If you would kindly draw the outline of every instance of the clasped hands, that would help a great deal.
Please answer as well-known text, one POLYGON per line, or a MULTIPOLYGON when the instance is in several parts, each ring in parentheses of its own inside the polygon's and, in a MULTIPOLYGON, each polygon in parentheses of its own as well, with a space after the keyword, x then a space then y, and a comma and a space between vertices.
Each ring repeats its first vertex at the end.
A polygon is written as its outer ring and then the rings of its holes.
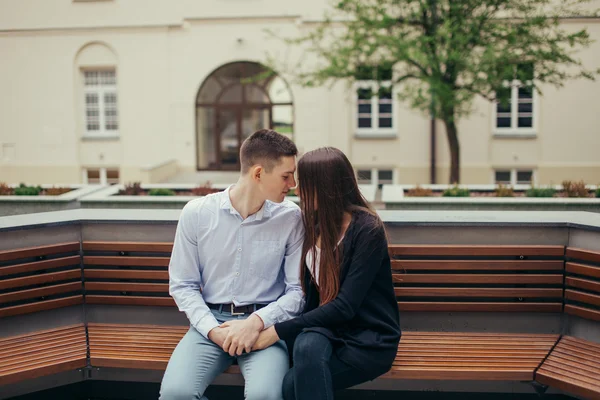
POLYGON ((263 330, 264 326, 262 319, 253 313, 251 316, 244 320, 235 320, 227 321, 210 331, 208 335, 210 340, 217 344, 226 352, 232 356, 241 355, 245 352, 249 352, 263 349, 270 346, 279 340, 279 338, 273 326, 263 330))

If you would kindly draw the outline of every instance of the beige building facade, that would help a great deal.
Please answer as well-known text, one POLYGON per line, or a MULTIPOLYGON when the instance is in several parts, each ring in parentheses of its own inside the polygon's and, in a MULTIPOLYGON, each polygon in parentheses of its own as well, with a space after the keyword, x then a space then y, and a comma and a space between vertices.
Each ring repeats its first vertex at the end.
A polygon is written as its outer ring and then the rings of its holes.
MULTIPOLYGON (((346 152, 364 182, 412 184, 430 184, 430 122, 428 117, 409 109, 394 96, 370 97, 364 93, 370 82, 338 83, 330 87, 304 88, 292 83, 287 73, 300 58, 307 65, 315 61, 273 36, 293 37, 322 19, 326 2, 315 0, 296 2, 276 0, 0 0, 0 182, 15 183, 157 182, 224 183, 235 180, 239 143, 256 128, 271 127, 292 137, 302 152, 321 146, 335 146, 346 152), (276 59, 276 75, 265 73, 268 57, 276 59)), ((514 88, 510 106, 499 107, 482 99, 475 101, 475 113, 459 122, 462 184, 512 183, 559 184, 565 179, 582 180, 589 184, 600 184, 600 82, 572 81, 560 89, 543 88, 543 95, 514 88)), ((578 54, 587 68, 600 67, 600 17, 564 20, 567 29, 586 27, 596 43, 578 54)), ((437 124, 437 183, 448 183, 449 155, 443 124, 437 124)))

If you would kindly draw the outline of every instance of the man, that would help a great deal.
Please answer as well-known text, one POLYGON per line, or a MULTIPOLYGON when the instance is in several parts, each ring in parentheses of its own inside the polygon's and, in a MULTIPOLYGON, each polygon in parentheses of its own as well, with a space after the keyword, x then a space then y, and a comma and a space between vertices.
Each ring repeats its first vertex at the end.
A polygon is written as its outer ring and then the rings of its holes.
POLYGON ((287 348, 282 341, 264 350, 251 352, 260 331, 280 322, 297 316, 303 308, 304 302, 299 276, 303 237, 303 229, 299 207, 289 201, 284 201, 286 193, 296 185, 295 178, 297 148, 291 140, 271 130, 260 130, 251 135, 242 145, 240 152, 241 175, 237 183, 224 191, 191 201, 183 208, 178 224, 169 269, 171 296, 190 321, 190 329, 177 346, 168 364, 161 387, 161 400, 182 399, 205 399, 204 391, 211 382, 237 359, 245 381, 245 398, 249 400, 281 399, 283 377, 289 368, 287 348))

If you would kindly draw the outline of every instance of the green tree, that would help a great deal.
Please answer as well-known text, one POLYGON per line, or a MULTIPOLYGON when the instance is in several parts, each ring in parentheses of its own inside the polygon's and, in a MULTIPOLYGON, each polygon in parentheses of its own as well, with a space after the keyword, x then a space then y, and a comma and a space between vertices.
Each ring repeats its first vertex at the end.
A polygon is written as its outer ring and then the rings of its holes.
POLYGON ((473 99, 477 96, 507 104, 511 90, 505 85, 523 84, 539 93, 544 85, 562 86, 566 80, 581 78, 594 80, 600 69, 586 69, 575 53, 593 43, 586 29, 573 30, 562 23, 567 18, 598 16, 597 11, 590 11, 590 0, 342 0, 336 2, 324 22, 298 38, 287 39, 288 43, 302 47, 315 54, 319 61, 313 65, 300 64, 291 74, 304 86, 320 85, 333 80, 352 80, 370 70, 374 80, 380 79, 379 68, 393 66, 394 72, 392 84, 398 87, 400 99, 407 102, 411 107, 433 115, 444 123, 451 155, 450 183, 460 182, 460 150, 457 127, 457 121, 473 112, 473 99))

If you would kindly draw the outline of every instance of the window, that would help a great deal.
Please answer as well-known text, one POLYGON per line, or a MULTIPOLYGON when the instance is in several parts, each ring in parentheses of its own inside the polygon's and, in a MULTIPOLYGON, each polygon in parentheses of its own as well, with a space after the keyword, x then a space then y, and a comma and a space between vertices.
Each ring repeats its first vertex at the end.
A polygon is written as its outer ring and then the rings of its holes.
POLYGON ((119 170, 114 168, 109 169, 105 168, 91 168, 83 170, 83 184, 108 184, 110 185, 119 183, 119 170))
POLYGON ((119 127, 118 116, 116 78, 115 70, 97 70, 95 71, 84 71, 84 88, 85 110, 85 131, 87 136, 117 136, 119 127))
POLYGON ((495 170, 495 184, 508 186, 507 185, 513 186, 516 185, 532 185, 534 182, 533 170, 518 170, 514 169, 508 170, 495 170))
POLYGON ((495 133, 500 134, 535 134, 536 120, 536 104, 537 96, 532 84, 534 76, 534 72, 532 64, 520 64, 513 72, 508 74, 502 89, 497 91, 497 102, 495 108, 495 133))
POLYGON ((357 169, 357 182, 360 184, 376 185, 380 186, 384 184, 394 184, 394 169, 382 169, 374 168, 372 169, 357 169))
POLYGON ((357 173, 357 179, 358 183, 362 184, 366 184, 371 183, 372 175, 372 171, 370 170, 358 170, 357 173))
POLYGON ((359 68, 356 78, 355 91, 356 89, 356 132, 357 136, 395 136, 394 130, 392 76, 392 67, 381 66, 376 68, 370 67, 359 68))

